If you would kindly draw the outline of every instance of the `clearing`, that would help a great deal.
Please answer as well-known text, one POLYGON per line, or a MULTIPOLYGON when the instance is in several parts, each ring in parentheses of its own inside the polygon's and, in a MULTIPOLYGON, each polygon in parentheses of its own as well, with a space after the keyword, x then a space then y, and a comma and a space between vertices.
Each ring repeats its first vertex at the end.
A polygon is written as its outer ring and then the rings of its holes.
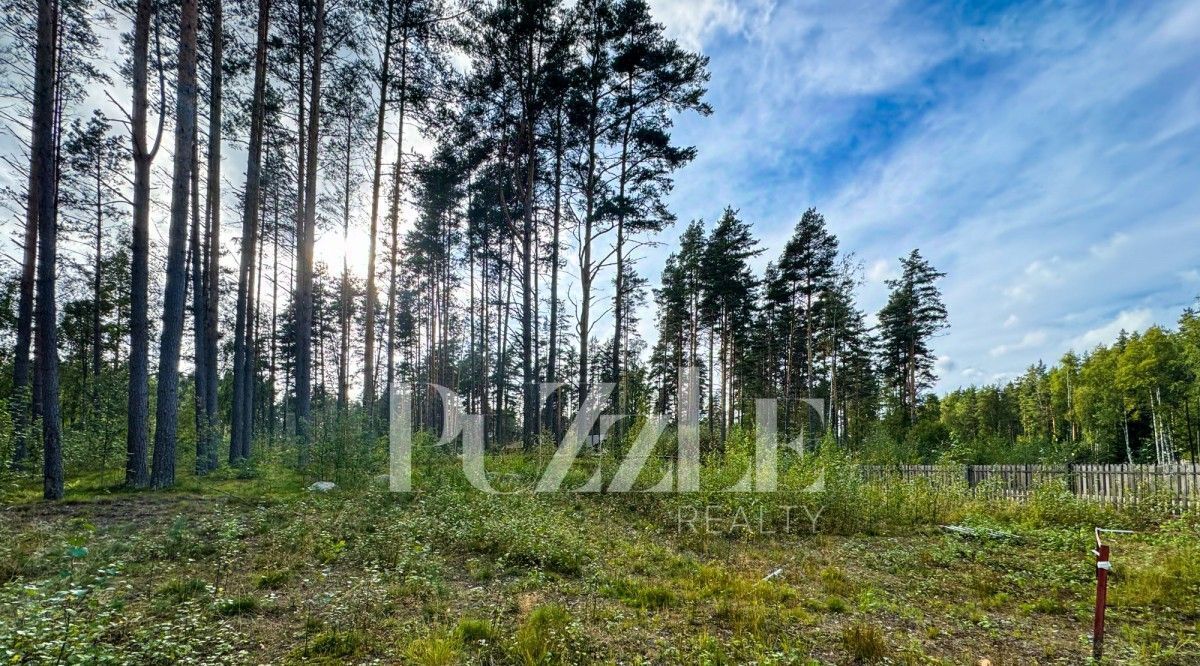
MULTIPOLYGON (((778 496, 696 494, 692 496, 529 494, 487 496, 446 480, 414 494, 397 495, 369 483, 318 494, 281 468, 265 468, 185 484, 172 493, 126 493, 78 484, 60 504, 13 499, 0 513, 0 660, 71 663, 411 663, 415 664, 744 663, 1078 664, 1088 661, 1095 573, 1090 551, 1092 522, 1131 520, 1126 513, 1083 505, 1051 491, 1022 506, 941 496, 917 501, 914 489, 899 490, 893 505, 853 508, 875 495, 843 488, 790 505, 778 496), (951 534, 936 525, 951 520, 1006 531, 1010 537, 951 534)), ((1200 516, 1194 514, 1139 523, 1139 534, 1114 538, 1106 661, 1115 663, 1200 664, 1200 516)))

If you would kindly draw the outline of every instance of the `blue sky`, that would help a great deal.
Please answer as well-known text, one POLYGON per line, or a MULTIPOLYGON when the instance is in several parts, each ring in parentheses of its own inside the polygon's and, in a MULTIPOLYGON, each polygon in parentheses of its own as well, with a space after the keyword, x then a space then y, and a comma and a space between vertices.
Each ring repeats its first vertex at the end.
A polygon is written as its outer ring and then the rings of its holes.
MULTIPOLYGON (((1200 290, 1200 2, 1092 3, 958 3, 651 0, 657 15, 680 41, 711 56, 710 118, 681 118, 676 137, 699 148, 698 160, 681 171, 670 203, 681 220, 714 218, 728 204, 754 225, 766 249, 761 264, 776 256, 804 208, 815 205, 865 268, 860 304, 872 313, 881 305, 900 256, 916 246, 949 276, 942 282, 952 326, 936 343, 942 388, 1007 379, 1041 358, 1051 363, 1070 347, 1081 351, 1112 340, 1120 329, 1139 330, 1155 323, 1171 325, 1200 290)), ((664 234, 664 247, 648 254, 643 266, 654 282, 682 224, 664 234)))

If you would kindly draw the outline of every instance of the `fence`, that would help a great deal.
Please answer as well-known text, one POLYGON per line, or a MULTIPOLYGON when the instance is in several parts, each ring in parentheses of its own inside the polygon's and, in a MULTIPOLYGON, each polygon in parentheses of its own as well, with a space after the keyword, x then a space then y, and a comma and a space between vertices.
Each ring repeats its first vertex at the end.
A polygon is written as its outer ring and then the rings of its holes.
POLYGON ((1178 509, 1185 510, 1200 505, 1200 462, 1155 465, 1120 464, 1116 465, 1086 464, 1052 465, 901 465, 889 466, 865 465, 860 468, 863 478, 869 480, 893 479, 927 479, 937 486, 964 485, 974 494, 1020 500, 1027 498, 1038 486, 1061 481, 1074 495, 1087 500, 1122 504, 1154 497, 1169 501, 1178 509))

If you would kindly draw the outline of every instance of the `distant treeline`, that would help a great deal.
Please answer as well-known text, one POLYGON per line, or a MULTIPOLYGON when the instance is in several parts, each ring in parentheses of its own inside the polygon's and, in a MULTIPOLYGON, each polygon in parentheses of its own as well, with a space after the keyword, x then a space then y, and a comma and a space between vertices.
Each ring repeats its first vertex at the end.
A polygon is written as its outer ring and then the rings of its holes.
POLYGON ((802 214, 790 239, 759 275, 753 225, 730 207, 711 224, 689 223, 655 286, 638 266, 676 218, 667 205, 675 173, 697 154, 672 136, 677 116, 707 116, 708 58, 672 40, 645 0, 451 3, 446 0, 247 2, 39 0, 4 4, 12 18, 0 28, 0 123, 13 140, 2 160, 4 221, 19 252, 5 253, 0 298, 0 448, 13 469, 42 472, 45 498, 62 497, 66 470, 116 469, 130 488, 173 486, 180 467, 204 476, 224 461, 241 468, 265 448, 308 471, 359 465, 382 442, 392 388, 413 387, 416 423, 433 428, 442 415, 430 382, 455 389, 466 410, 485 415, 487 444, 532 446, 561 432, 585 393, 601 383, 613 383, 614 413, 675 412, 677 368, 699 366, 706 447, 721 451, 732 430, 753 422, 754 398, 782 397, 781 426, 896 459, 1050 457, 1168 460, 1195 449, 1196 333, 1190 313, 1178 335, 1154 330, 1051 372, 1040 370, 1009 386, 934 398, 935 338, 949 323, 937 282, 944 276, 915 249, 905 256, 874 327, 854 301, 861 270, 814 209, 802 214), (353 244, 352 228, 366 234, 366 271, 359 277, 344 254, 333 266, 315 260, 319 234, 353 244), (246 174, 224 171, 228 145, 245 147, 246 174), (654 316, 655 340, 641 338, 639 317, 654 316), (538 399, 542 381, 563 386, 547 404, 538 399), (801 400, 823 400, 818 420, 801 400))
POLYGON ((1051 368, 1040 362, 1028 368, 1024 374, 1004 384, 955 390, 940 399, 930 396, 926 406, 932 417, 920 439, 926 448, 913 452, 922 459, 939 458, 976 463, 1079 461, 1166 463, 1186 458, 1200 460, 1200 314, 1190 307, 1183 312, 1174 331, 1154 325, 1142 333, 1122 333, 1111 346, 1100 345, 1082 355, 1069 351, 1051 368))

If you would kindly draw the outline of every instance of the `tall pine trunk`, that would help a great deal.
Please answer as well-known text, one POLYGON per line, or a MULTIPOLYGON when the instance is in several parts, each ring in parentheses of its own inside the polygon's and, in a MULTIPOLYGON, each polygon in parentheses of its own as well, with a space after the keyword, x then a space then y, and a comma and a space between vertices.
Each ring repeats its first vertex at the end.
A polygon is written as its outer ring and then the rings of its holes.
POLYGON ((149 323, 148 310, 149 288, 149 240, 150 170, 161 139, 162 119, 153 147, 147 145, 148 75, 149 41, 152 16, 152 0, 137 0, 133 44, 132 150, 134 167, 130 281, 130 343, 125 484, 131 487, 145 487, 150 482, 147 465, 149 430, 149 388, 148 373, 149 323))
POLYGON ((43 453, 43 496, 50 501, 63 497, 63 476, 57 345, 57 328, 55 290, 56 285, 57 237, 54 138, 55 88, 55 47, 57 16, 57 6, 53 0, 38 0, 33 111, 33 128, 30 171, 31 201, 36 203, 37 235, 36 320, 39 385, 41 394, 43 453))
POLYGON ((197 0, 183 0, 181 7, 176 104, 176 118, 166 275, 158 374, 155 436, 151 482, 152 487, 165 488, 174 484, 178 413, 178 370, 184 314, 186 279, 185 257, 191 161, 191 145, 196 124, 197 0))
POLYGON ((533 300, 536 292, 532 274, 533 258, 533 209, 535 193, 536 165, 536 142, 534 134, 534 117, 526 118, 526 139, 528 147, 524 201, 521 257, 522 261, 522 308, 521 312, 522 378, 522 442, 524 450, 531 450, 534 442, 535 422, 537 418, 537 387, 533 369, 533 300))
POLYGON ((208 470, 209 419, 205 411, 208 377, 204 366, 207 355, 205 334, 208 312, 206 278, 204 266, 207 260, 201 238, 201 223, 199 205, 198 140, 194 135, 191 152, 192 168, 192 217, 189 240, 193 311, 194 369, 194 390, 196 441, 195 473, 203 476, 208 470))
MULTIPOLYGON (((340 413, 345 414, 348 409, 349 395, 349 344, 351 305, 350 281, 347 252, 343 252, 343 263, 340 287, 339 320, 338 398, 338 408, 340 413)), ((350 222, 351 178, 352 114, 347 110, 346 119, 345 151, 343 167, 343 248, 349 248, 348 238, 350 222)))
POLYGON ((102 263, 103 215, 103 177, 102 170, 104 145, 101 143, 101 153, 97 161, 95 178, 96 190, 95 210, 96 216, 94 244, 95 260, 93 273, 92 336, 92 382, 89 397, 94 407, 97 402, 102 361, 102 339, 101 316, 102 288, 103 269, 102 263))
POLYGON ((223 8, 220 0, 213 0, 211 10, 211 29, 210 76, 211 80, 206 208, 206 262, 205 272, 207 293, 205 300, 206 305, 203 361, 197 371, 205 374, 205 388, 203 409, 205 418, 203 436, 205 443, 204 470, 210 471, 216 468, 220 433, 218 405, 218 370, 217 366, 220 270, 221 172, 221 132, 223 93, 223 8))
POLYGON ((30 352, 33 334, 33 302, 36 264, 37 260, 38 212, 36 173, 31 169, 29 176, 27 211, 23 250, 23 260, 19 288, 17 331, 14 364, 14 373, 11 410, 14 432, 13 468, 22 468, 28 455, 28 446, 27 442, 32 396, 26 393, 30 380, 31 359, 30 352))
POLYGON ((318 148, 320 109, 321 72, 324 44, 324 0, 316 0, 314 23, 313 61, 308 116, 304 216, 298 240, 296 306, 297 357, 296 370, 296 393, 297 399, 296 416, 300 464, 306 465, 309 457, 311 405, 313 309, 313 246, 315 233, 318 148))
POLYGON ((235 465, 250 456, 253 387, 249 346, 250 287, 254 271, 255 247, 257 240, 261 185, 261 163, 264 126, 267 46, 270 4, 269 0, 259 0, 259 11, 255 58, 255 73, 251 115, 251 127, 242 223, 241 257, 235 318, 234 349, 234 377, 229 460, 235 465))
POLYGON ((278 337, 276 328, 278 320, 279 240, 280 225, 279 214, 279 189, 277 185, 272 188, 273 201, 272 250, 272 296, 270 334, 270 352, 268 386, 268 415, 267 420, 269 441, 273 444, 275 439, 276 431, 276 403, 277 357, 278 337))
MULTIPOLYGON (((557 381, 558 334, 559 320, 558 287, 558 274, 559 268, 561 213, 563 138, 562 137, 562 108, 560 104, 556 111, 555 138, 555 157, 553 189, 552 234, 550 288, 549 337, 546 381, 551 384, 557 381)), ((549 417, 554 440, 558 441, 560 431, 561 411, 559 392, 555 391, 550 398, 551 402, 549 417)))
POLYGON ((400 82, 399 117, 397 121, 396 157, 393 174, 389 218, 390 225, 389 268, 389 282, 387 312, 387 328, 386 380, 388 395, 388 404, 390 409, 394 391, 396 334, 396 303, 398 283, 398 257, 399 195, 403 164, 403 143, 407 93, 408 21, 409 4, 406 2, 401 24, 402 35, 400 54, 400 82))
MULTIPOLYGON (((629 176, 629 150, 634 112, 631 106, 622 131, 618 187, 615 256, 614 330, 612 347, 611 374, 614 383, 613 404, 617 413, 622 413, 623 388, 622 383, 622 337, 625 333, 625 258, 625 225, 628 206, 626 199, 629 176)), ((627 77, 627 92, 631 105, 633 98, 633 76, 632 71, 627 77)), ((623 430, 619 421, 614 428, 619 438, 623 430)))
POLYGON ((393 30, 394 0, 388 0, 384 44, 379 81, 379 96, 377 109, 373 169, 371 210, 367 267, 365 313, 364 372, 363 405, 368 422, 372 423, 375 398, 374 357, 375 350, 376 266, 379 204, 382 175, 382 162, 393 30))

